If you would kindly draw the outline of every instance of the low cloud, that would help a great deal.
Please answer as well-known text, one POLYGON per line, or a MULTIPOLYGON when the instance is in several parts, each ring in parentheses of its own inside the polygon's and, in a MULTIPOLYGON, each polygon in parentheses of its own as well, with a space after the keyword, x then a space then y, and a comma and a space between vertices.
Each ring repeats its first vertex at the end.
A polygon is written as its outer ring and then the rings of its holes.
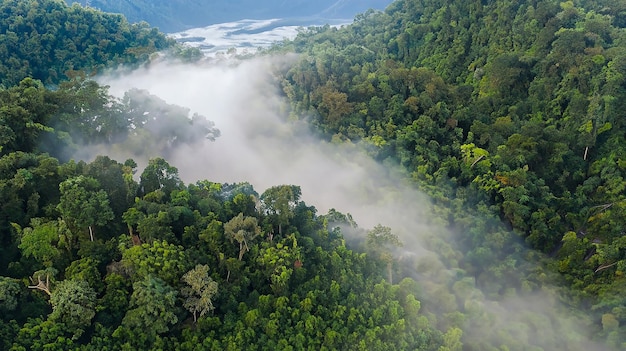
MULTIPOLYGON (((131 88, 145 89, 169 103, 186 107, 214 122, 221 135, 213 142, 181 148, 168 157, 168 162, 178 167, 183 180, 190 182, 206 179, 219 182, 250 182, 260 192, 273 185, 292 184, 301 186, 304 200, 324 213, 331 208, 352 213, 359 224, 368 227, 381 222, 398 221, 398 216, 413 217, 413 222, 421 223, 420 204, 427 202, 425 197, 390 175, 394 172, 378 164, 353 145, 340 146, 319 141, 309 134, 302 122, 286 123, 287 106, 272 72, 279 66, 288 64, 293 58, 247 60, 237 64, 181 65, 161 63, 114 78, 101 76, 100 83, 109 85, 112 95, 121 96, 131 88), (400 204, 398 194, 405 198, 406 210, 398 212, 396 207, 400 204)), ((155 154, 148 157, 162 156, 155 154)))
MULTIPOLYGON (((548 350, 603 350, 582 336, 587 325, 566 312, 553 291, 545 291, 521 298, 514 295, 500 301, 489 301, 476 285, 474 278, 465 276, 455 263, 464 257, 449 244, 458 234, 448 233, 443 222, 433 215, 430 201, 413 186, 405 183, 399 173, 374 161, 354 145, 336 145, 320 141, 308 133, 305 124, 297 121, 287 122, 288 107, 273 73, 277 68, 286 67, 295 57, 255 59, 236 63, 182 65, 163 62, 122 75, 102 76, 99 81, 110 86, 110 92, 118 97, 131 88, 145 89, 172 104, 183 106, 213 121, 222 134, 217 140, 192 147, 182 146, 167 157, 168 162, 178 168, 182 179, 187 183, 205 179, 222 183, 250 182, 259 193, 274 185, 289 184, 301 186, 303 200, 323 214, 332 208, 344 213, 350 213, 360 227, 371 228, 380 223, 391 228, 404 244, 401 253, 404 273, 417 279, 423 287, 423 313, 448 314, 447 320, 454 311, 462 310, 465 316, 457 322, 465 332, 464 340, 470 344, 499 348, 503 344, 511 345, 511 350, 535 350, 539 347, 548 350), (576 333, 575 343, 564 341, 576 333)), ((429 320, 444 330, 456 325, 442 322, 431 315, 429 320)), ((141 165, 147 160, 135 160, 141 165)))

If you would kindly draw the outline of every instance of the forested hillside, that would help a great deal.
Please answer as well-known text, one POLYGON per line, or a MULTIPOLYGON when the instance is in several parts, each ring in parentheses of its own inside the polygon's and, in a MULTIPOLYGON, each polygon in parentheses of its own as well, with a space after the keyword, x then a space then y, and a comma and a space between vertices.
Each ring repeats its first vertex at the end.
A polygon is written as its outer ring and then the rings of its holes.
MULTIPOLYGON (((398 166, 413 185, 432 197, 432 204, 421 204, 414 215, 426 217, 422 226, 395 231, 402 223, 387 223, 360 229, 351 216, 332 209, 323 215, 304 201, 300 185, 276 185, 260 190, 245 182, 225 183, 203 180, 185 184, 179 171, 165 159, 179 146, 192 147, 221 138, 218 124, 138 88, 114 98, 108 88, 89 79, 91 74, 119 64, 149 66, 165 49, 179 60, 196 59, 199 52, 180 48, 152 27, 129 25, 124 18, 56 0, 3 1, 0 49, 6 56, 0 81, 0 350, 419 350, 620 350, 626 347, 626 302, 623 295, 626 268, 624 118, 626 91, 626 8, 613 2, 493 1, 396 1, 384 12, 367 12, 345 28, 312 28, 269 51, 274 54, 295 51, 302 55, 287 70, 282 63, 274 71, 291 106, 289 122, 305 121, 332 144, 361 147, 372 157, 391 168, 398 166), (102 144, 138 157, 121 161, 102 155, 87 162, 69 159, 90 147, 102 144), (148 151, 157 155, 141 171, 136 163, 148 151)), ((396 192, 388 191, 386 202, 400 201, 396 192)), ((201 61, 187 67, 204 68, 201 61)))
POLYGON ((462 267, 477 275, 479 284, 489 288, 494 275, 485 275, 484 268, 507 259, 500 230, 483 224, 476 214, 498 217, 531 247, 550 256, 549 265, 571 286, 568 302, 590 309, 613 345, 622 345, 625 335, 624 296, 626 260, 626 147, 624 119, 626 107, 626 4, 612 1, 408 1, 396 1, 383 13, 370 12, 358 17, 353 25, 343 28, 313 28, 281 48, 303 53, 301 61, 284 76, 284 92, 291 99, 295 118, 305 113, 315 129, 335 143, 360 143, 368 147, 372 155, 382 161, 400 164, 416 184, 449 210, 449 225, 460 233, 459 248, 467 250, 462 267))
MULTIPOLYGON (((3 2, 3 21, 9 29, 2 40, 28 35, 28 41, 16 41, 5 52, 17 60, 32 60, 63 51, 63 60, 25 61, 23 72, 7 67, 0 92, 1 143, 0 154, 0 350, 159 349, 177 350, 306 349, 436 349, 442 345, 457 343, 460 336, 456 329, 447 334, 435 328, 425 316, 420 316, 419 288, 412 279, 387 282, 382 274, 392 262, 376 258, 388 248, 369 244, 371 254, 347 248, 338 226, 355 227, 350 217, 334 211, 322 216, 301 200, 301 189, 295 185, 276 185, 259 194, 248 183, 222 184, 206 180, 187 185, 181 181, 177 169, 162 158, 153 158, 138 175, 136 161, 129 159, 122 163, 103 155, 88 163, 66 159, 86 146, 106 143, 143 157, 145 150, 164 155, 174 148, 220 137, 213 123, 183 107, 171 105, 143 90, 130 90, 120 99, 86 77, 93 71, 119 63, 111 58, 134 64, 145 63, 159 47, 154 39, 171 46, 162 34, 145 27, 120 32, 119 24, 128 29, 125 19, 74 6, 69 8, 60 1, 3 2), (78 44, 90 49, 89 39, 120 47, 116 54, 102 45, 101 55, 85 58, 78 44), (147 35, 148 44, 142 47, 131 34, 147 35), (86 26, 77 31, 62 30, 71 23, 86 26), (42 45, 47 34, 54 45, 42 45), (107 39, 106 32, 120 38, 107 39)), ((366 234, 373 243, 396 238, 382 225, 366 234)))
POLYGON ((319 1, 297 0, 286 1, 282 0, 235 0, 231 1, 209 0, 135 0, 131 1, 109 0, 65 0, 69 4, 77 3, 107 12, 123 14, 132 23, 144 21, 164 32, 170 33, 196 27, 203 27, 212 24, 236 21, 244 19, 305 18, 318 19, 316 18, 352 19, 356 13, 363 12, 370 8, 384 9, 392 0, 323 0, 319 1))
MULTIPOLYGON (((84 71, 89 74, 119 65, 133 66, 140 62, 145 62, 153 54, 175 48, 175 42, 158 31, 143 24, 131 24, 121 15, 104 13, 76 5, 68 8, 63 1, 5 0, 0 5, 0 80, 5 88, 18 84, 25 77, 35 78, 49 85, 68 79, 68 73, 75 71, 84 71)), ((193 50, 186 49, 188 57, 193 57, 193 50)))

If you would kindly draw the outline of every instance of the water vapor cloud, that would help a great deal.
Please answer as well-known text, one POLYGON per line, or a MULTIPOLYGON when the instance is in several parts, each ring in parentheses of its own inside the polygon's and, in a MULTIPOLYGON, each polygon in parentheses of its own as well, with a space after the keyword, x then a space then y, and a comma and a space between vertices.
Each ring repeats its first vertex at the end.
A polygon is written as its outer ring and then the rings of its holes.
MULTIPOLYGON (((214 122, 221 135, 214 142, 206 141, 202 145, 182 146, 167 157, 168 162, 177 167, 183 180, 187 183, 205 179, 217 182, 250 182, 259 193, 274 185, 291 184, 301 186, 303 200, 323 214, 332 208, 344 213, 350 213, 360 226, 370 229, 379 223, 392 228, 405 245, 398 254, 406 265, 403 271, 416 279, 424 288, 423 309, 428 318, 444 331, 454 326, 441 320, 455 320, 454 312, 462 310, 465 317, 458 316, 457 322, 465 332, 464 340, 498 347, 505 342, 516 349, 585 350, 603 348, 580 336, 574 344, 561 341, 566 330, 568 334, 581 332, 586 326, 573 319, 573 314, 564 311, 553 292, 547 291, 522 298, 512 296, 500 301, 490 301, 477 285, 474 278, 464 273, 456 264, 464 256, 445 241, 456 241, 455 233, 450 233, 432 212, 430 201, 413 186, 405 183, 399 173, 374 161, 353 145, 338 145, 322 142, 308 133, 306 127, 296 121, 288 122, 288 107, 273 72, 290 64, 295 57, 268 57, 239 62, 185 65, 162 62, 126 74, 99 77, 100 83, 109 85, 111 94, 121 96, 131 88, 145 89, 170 103, 186 107, 214 122), (448 317, 437 319, 439 313, 448 317), (438 242, 429 239, 438 236, 438 242)), ((109 155, 123 159, 124 155, 109 155)), ((141 165, 147 160, 135 160, 141 165)))

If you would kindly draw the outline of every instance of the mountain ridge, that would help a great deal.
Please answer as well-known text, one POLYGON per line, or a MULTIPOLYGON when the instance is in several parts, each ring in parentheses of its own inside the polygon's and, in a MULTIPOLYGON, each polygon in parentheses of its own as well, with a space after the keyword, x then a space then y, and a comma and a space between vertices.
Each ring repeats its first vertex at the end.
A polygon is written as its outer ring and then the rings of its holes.
POLYGON ((263 1, 262 8, 258 1, 241 0, 225 3, 213 0, 205 2, 195 0, 189 1, 160 1, 136 0, 131 2, 118 0, 64 0, 69 4, 77 3, 84 6, 89 6, 107 12, 123 14, 131 23, 144 21, 164 32, 170 33, 192 28, 244 19, 264 19, 282 17, 293 17, 352 18, 357 14, 372 8, 381 10, 393 2, 389 0, 324 0, 315 2, 301 1, 303 0, 286 2, 281 0, 263 1))

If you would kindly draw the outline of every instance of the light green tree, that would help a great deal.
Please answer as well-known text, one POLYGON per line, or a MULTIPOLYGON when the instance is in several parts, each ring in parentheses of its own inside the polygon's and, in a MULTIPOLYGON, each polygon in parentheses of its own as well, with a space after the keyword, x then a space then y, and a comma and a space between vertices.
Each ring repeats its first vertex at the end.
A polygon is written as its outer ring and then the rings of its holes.
POLYGON ((214 310, 213 299, 218 291, 218 283, 214 281, 209 275, 209 267, 206 265, 196 265, 196 267, 183 275, 182 279, 188 286, 182 288, 181 292, 185 299, 183 306, 193 314, 194 322, 196 322, 198 314, 202 317, 207 313, 214 310))
POLYGON ((257 219, 253 217, 247 217, 240 213, 239 215, 233 218, 228 222, 224 224, 224 231, 226 236, 231 242, 236 241, 239 245, 239 254, 238 259, 242 260, 243 256, 249 249, 248 242, 260 235, 261 230, 257 223, 257 219))
POLYGON ((50 267, 54 261, 63 255, 65 251, 71 259, 75 246, 76 236, 70 231, 65 221, 61 219, 48 221, 42 218, 32 218, 30 222, 30 227, 21 228, 18 224, 12 223, 13 227, 18 233, 20 238, 20 242, 18 246, 21 250, 23 255, 27 257, 32 257, 46 266, 50 267))

